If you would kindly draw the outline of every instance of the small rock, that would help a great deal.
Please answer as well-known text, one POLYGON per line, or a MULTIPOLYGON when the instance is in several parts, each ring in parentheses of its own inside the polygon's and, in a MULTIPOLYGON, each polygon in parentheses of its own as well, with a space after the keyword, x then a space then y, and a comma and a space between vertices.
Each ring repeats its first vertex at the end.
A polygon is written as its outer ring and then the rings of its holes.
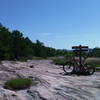
POLYGON ((28 67, 33 68, 34 68, 34 65, 31 65, 28 67))

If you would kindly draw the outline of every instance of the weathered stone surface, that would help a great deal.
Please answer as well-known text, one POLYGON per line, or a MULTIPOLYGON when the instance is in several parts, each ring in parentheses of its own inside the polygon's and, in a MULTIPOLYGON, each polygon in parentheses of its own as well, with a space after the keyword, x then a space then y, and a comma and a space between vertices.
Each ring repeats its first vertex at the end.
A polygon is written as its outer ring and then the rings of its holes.
POLYGON ((97 71, 94 75, 88 76, 79 76, 75 75, 69 76, 64 75, 64 73, 62 69, 62 66, 59 66, 52 64, 52 62, 48 60, 32 60, 34 61, 21 62, 7 61, 3 61, 1 65, 0 63, 0 100, 100 100, 100 73, 98 72, 97 71), (3 85, 5 81, 15 77, 25 77, 33 79, 33 82, 38 82, 38 84, 34 86, 33 84, 29 89, 28 89, 17 91, 13 91, 5 89, 3 89, 3 85), (31 65, 35 66, 32 68, 28 67, 31 65))
POLYGON ((17 95, 16 92, 8 90, 1 88, 0 89, 0 100, 25 100, 19 96, 21 95, 17 95))

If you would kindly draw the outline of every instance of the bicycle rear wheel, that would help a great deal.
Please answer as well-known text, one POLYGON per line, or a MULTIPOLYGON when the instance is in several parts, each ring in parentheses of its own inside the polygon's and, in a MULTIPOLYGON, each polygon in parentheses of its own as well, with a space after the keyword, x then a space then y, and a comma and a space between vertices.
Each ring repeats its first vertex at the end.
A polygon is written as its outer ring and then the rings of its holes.
POLYGON ((88 75, 90 75, 94 74, 95 70, 95 67, 93 67, 90 65, 85 64, 85 68, 87 68, 85 70, 88 75))
POLYGON ((74 65, 71 63, 67 65, 63 65, 63 69, 66 74, 72 74, 74 70, 74 65))
POLYGON ((95 68, 88 65, 88 74, 90 75, 94 74, 95 70, 95 68))

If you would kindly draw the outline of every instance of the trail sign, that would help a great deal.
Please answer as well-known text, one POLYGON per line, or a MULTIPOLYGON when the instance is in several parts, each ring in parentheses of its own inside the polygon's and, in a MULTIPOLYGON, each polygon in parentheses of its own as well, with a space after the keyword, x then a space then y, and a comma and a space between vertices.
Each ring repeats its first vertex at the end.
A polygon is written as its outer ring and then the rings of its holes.
POLYGON ((81 45, 77 46, 73 46, 72 49, 76 49, 83 48, 88 48, 88 46, 84 46, 81 45))
POLYGON ((80 68, 82 65, 82 52, 84 51, 88 51, 88 46, 84 46, 81 45, 77 46, 73 46, 72 49, 74 49, 75 52, 79 52, 79 58, 80 68))

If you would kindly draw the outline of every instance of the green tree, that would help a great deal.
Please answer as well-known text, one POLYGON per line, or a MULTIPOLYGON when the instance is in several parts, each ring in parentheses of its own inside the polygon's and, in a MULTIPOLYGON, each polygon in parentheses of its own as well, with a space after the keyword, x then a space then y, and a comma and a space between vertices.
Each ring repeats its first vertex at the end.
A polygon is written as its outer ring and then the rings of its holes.
POLYGON ((10 47, 11 43, 11 34, 8 29, 4 27, 1 25, 0 26, 0 59, 10 59, 10 57, 11 51, 10 53, 11 49, 10 47))
POLYGON ((4 27, 1 23, 0 26, 0 59, 2 60, 9 59, 7 60, 12 59, 12 60, 16 59, 19 59, 23 57, 28 58, 33 56, 40 57, 44 57, 42 58, 60 55, 64 55, 66 54, 66 50, 58 50, 50 47, 46 47, 43 43, 38 40, 36 40, 36 43, 33 43, 28 37, 24 37, 23 34, 24 33, 19 32, 21 31, 15 30, 11 32, 10 32, 8 28, 4 27))

